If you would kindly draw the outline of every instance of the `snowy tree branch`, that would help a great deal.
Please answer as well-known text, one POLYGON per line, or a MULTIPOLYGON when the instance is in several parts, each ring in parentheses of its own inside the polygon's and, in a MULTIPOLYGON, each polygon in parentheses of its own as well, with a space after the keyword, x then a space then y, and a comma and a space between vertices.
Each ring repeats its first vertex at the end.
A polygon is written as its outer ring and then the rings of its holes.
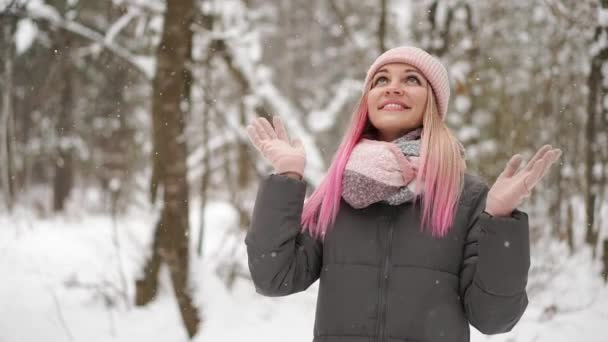
POLYGON ((126 14, 120 17, 115 23, 111 25, 107 31, 105 36, 104 43, 107 45, 113 44, 114 39, 116 35, 126 27, 131 20, 142 14, 137 10, 133 9, 129 9, 126 14))
POLYGON ((107 35, 103 35, 90 28, 80 23, 63 18, 53 7, 46 5, 37 5, 39 6, 16 11, 17 16, 26 17, 36 21, 45 21, 52 25, 63 29, 78 36, 94 42, 100 47, 105 48, 131 65, 148 79, 154 78, 154 62, 150 63, 152 57, 148 56, 138 56, 131 53, 128 49, 113 42, 114 35, 127 24, 124 21, 133 19, 129 17, 120 19, 113 26, 107 35))

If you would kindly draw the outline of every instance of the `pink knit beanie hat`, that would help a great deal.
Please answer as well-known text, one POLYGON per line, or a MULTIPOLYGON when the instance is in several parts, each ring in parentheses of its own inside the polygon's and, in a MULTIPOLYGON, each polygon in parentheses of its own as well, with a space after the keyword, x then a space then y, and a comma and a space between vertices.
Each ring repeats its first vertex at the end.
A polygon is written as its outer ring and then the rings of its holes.
POLYGON ((445 119, 450 94, 450 90, 447 70, 444 67, 439 60, 420 48, 407 46, 390 49, 381 54, 372 64, 368 70, 364 85, 363 91, 365 92, 369 90, 371 86, 371 80, 375 73, 384 65, 392 63, 405 63, 413 66, 420 70, 431 86, 436 100, 439 113, 442 119, 445 119))

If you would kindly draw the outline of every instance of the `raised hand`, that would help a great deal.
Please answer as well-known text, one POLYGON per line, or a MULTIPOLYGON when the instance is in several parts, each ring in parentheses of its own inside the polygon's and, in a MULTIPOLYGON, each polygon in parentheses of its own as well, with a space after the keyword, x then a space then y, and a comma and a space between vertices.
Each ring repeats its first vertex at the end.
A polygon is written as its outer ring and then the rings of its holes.
POLYGON ((306 161, 306 155, 302 142, 298 139, 294 139, 290 142, 282 122, 278 116, 274 116, 273 119, 274 130, 266 118, 258 118, 249 125, 247 127, 248 136, 252 143, 256 148, 275 169, 275 173, 280 174, 291 172, 295 173, 302 177, 306 161))
POLYGON ((522 161, 521 155, 517 154, 510 159, 505 169, 499 176, 494 184, 490 189, 487 197, 485 211, 494 216, 509 216, 515 208, 516 208, 530 195, 531 191, 547 172, 550 167, 560 156, 562 152, 560 149, 553 149, 551 145, 543 145, 523 169, 518 171, 522 161))

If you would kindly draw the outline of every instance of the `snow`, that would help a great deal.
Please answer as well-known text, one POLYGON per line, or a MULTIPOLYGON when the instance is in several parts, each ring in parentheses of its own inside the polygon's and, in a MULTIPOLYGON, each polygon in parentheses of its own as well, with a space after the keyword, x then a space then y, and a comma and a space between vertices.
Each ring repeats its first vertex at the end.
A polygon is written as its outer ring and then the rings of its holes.
POLYGON ((50 21, 57 21, 61 20, 61 16, 53 6, 45 4, 43 0, 33 0, 26 3, 26 7, 27 11, 33 14, 36 14, 35 17, 42 17, 46 18, 50 21))
MULTIPOLYGON (((112 240, 112 219, 106 215, 90 214, 79 217, 58 215, 44 219, 35 218, 34 213, 20 208, 15 214, 0 216, 0 267, 5 273, 0 288, 0 341, 63 341, 67 340, 108 341, 187 341, 172 292, 167 269, 162 269, 159 293, 156 300, 146 307, 127 306, 121 298, 120 265, 112 240)), ((218 257, 227 258, 226 246, 236 245, 241 248, 237 251, 240 261, 246 264, 242 233, 237 237, 227 238, 225 229, 236 224, 235 211, 226 203, 211 203, 206 212, 205 251, 202 261, 193 256, 192 271, 196 299, 204 321, 198 341, 233 341, 254 336, 261 340, 289 339, 295 331, 305 341, 311 336, 316 292, 316 284, 307 292, 284 298, 270 298, 257 295, 250 281, 237 281, 231 292, 217 275, 218 257)), ((129 287, 133 287, 134 281, 144 262, 144 255, 150 244, 156 215, 143 210, 134 210, 118 220, 123 266, 129 287)), ((127 292, 132 299, 134 289, 128 288, 127 292)), ((192 220, 198 220, 195 209, 192 220)))
MULTIPOLYGON (((212 36, 224 38, 229 47, 232 62, 242 74, 252 92, 251 97, 258 101, 265 101, 272 116, 277 115, 281 117, 290 137, 301 139, 307 153, 307 167, 305 171, 305 178, 313 186, 317 186, 317 180, 322 179, 325 167, 323 158, 314 138, 302 122, 304 115, 291 100, 286 97, 273 83, 271 69, 260 63, 263 50, 263 41, 259 33, 251 29, 251 24, 247 9, 241 1, 222 1, 218 9, 221 14, 222 26, 215 29, 212 36)), ((233 127, 239 133, 241 140, 246 137, 244 129, 234 122, 233 127)))
POLYGON ((598 7, 598 23, 599 25, 604 27, 608 26, 608 8, 598 7))
POLYGON ((589 52, 590 56, 595 56, 599 54, 604 49, 608 47, 608 39, 606 31, 603 30, 595 39, 591 45, 589 49, 589 52))
POLYGON ((18 21, 15 36, 15 41, 16 51, 17 55, 20 55, 29 49, 35 39, 38 29, 36 25, 33 21, 27 18, 18 21))
POLYGON ((389 13, 391 13, 394 18, 392 22, 396 30, 399 34, 398 38, 400 43, 401 41, 410 43, 411 39, 411 32, 410 28, 412 20, 413 8, 411 0, 402 0, 397 2, 388 2, 389 9, 389 13))
MULTIPOLYGON (((13 214, 0 213, 0 269, 3 273, 0 289, 0 342, 57 341, 187 341, 166 267, 161 267, 159 292, 155 300, 145 307, 134 307, 134 282, 139 276, 149 249, 158 212, 145 206, 133 207, 115 221, 97 206, 105 198, 95 190, 81 190, 80 198, 71 201, 63 215, 48 214, 51 195, 47 188, 29 192, 27 208, 18 207, 13 214), (114 239, 118 239, 120 250, 115 249, 114 239)), ((250 280, 238 277, 231 288, 227 288, 222 267, 233 264, 247 271, 244 233, 238 226, 237 212, 230 203, 209 202, 202 225, 199 215, 200 202, 193 200, 190 206, 192 238, 191 281, 194 299, 202 317, 200 332, 194 341, 312 341, 318 282, 302 293, 280 298, 269 298, 257 294, 250 280), (205 227, 203 258, 194 253, 200 225, 205 227)), ((531 305, 511 333, 490 337, 484 336, 472 328, 472 341, 531 342, 552 342, 569 341, 608 342, 608 288, 599 277, 601 266, 588 249, 580 248, 572 256, 564 243, 549 239, 533 246, 531 278, 528 287, 531 305)), ((264 101, 274 114, 282 116, 291 137, 301 137, 308 153, 307 175, 312 181, 321 179, 326 168, 314 135, 333 127, 343 108, 360 90, 360 82, 347 79, 338 84, 329 103, 307 115, 274 84, 272 68, 262 65, 263 37, 261 29, 252 30, 251 11, 240 1, 228 0, 214 3, 225 27, 217 27, 205 37, 226 39, 237 67, 242 70, 253 91, 244 99, 249 108, 264 101)), ((147 55, 135 55, 116 38, 125 27, 135 24, 140 37, 148 24, 152 31, 162 32, 164 1, 143 0, 115 1, 127 5, 127 12, 103 34, 63 17, 43 0, 22 0, 31 18, 59 26, 90 41, 89 51, 107 48, 130 63, 150 80, 155 76, 155 57, 147 55), (156 13, 148 22, 139 15, 143 11, 156 13)), ((412 19, 412 1, 389 2, 399 40, 410 40, 408 27, 412 19)), ((18 22, 15 40, 18 55, 30 48, 39 30, 34 21, 26 17, 18 22)), ((237 140, 246 141, 246 135, 236 116, 226 115, 231 131, 210 141, 211 150, 237 140)), ((468 61, 456 61, 449 68, 452 84, 466 81, 473 68, 468 61)), ((582 200, 574 201, 576 245, 580 247, 584 238, 584 208, 582 200)), ((495 154, 498 148, 493 140, 467 148, 468 159, 480 154, 495 154)), ((203 170, 195 169, 205 155, 198 149, 188 159, 190 181, 196 179, 203 170)), ((375 46, 365 31, 353 30, 354 47, 375 46)), ((471 110, 471 97, 459 95, 454 98, 455 110, 461 113, 471 110)), ((480 136, 479 128, 466 126, 458 131, 459 139, 465 141, 480 136)), ((438 28, 444 27, 449 4, 441 3, 436 13, 438 28)), ((476 111, 473 119, 480 127, 494 119, 488 112, 476 111)), ((603 225, 600 237, 608 237, 608 204, 600 209, 603 225)), ((590 52, 594 55, 607 45, 608 35, 602 34, 590 52)), ((67 146, 76 146, 84 156, 82 141, 64 137, 59 141, 67 146)), ((598 24, 608 27, 608 11, 598 7, 598 24)), ((360 26, 359 16, 347 16, 346 23, 352 28, 360 26)), ((578 170, 568 164, 563 167, 564 176, 574 176, 578 170)), ((41 140, 32 140, 29 149, 45 148, 41 140)), ((558 62, 567 63, 568 53, 558 53, 558 62)), ((515 82, 514 95, 528 88, 515 82)), ((122 184, 113 178, 109 187, 117 190, 122 184)), ((522 41, 531 40, 530 34, 523 32, 518 34, 522 41)), ((531 14, 535 20, 543 19, 539 10, 531 14)), ((600 174, 602 165, 597 164, 593 173, 600 174)), ((0 10, 11 1, 0 0, 0 10)), ((341 31, 342 27, 334 26, 329 33, 341 31)), ((474 95, 479 93, 482 86, 475 86, 474 95)), ((504 241, 504 248, 510 248, 510 241, 504 241)), ((259 170, 263 161, 257 157, 259 170)), ((601 71, 608 75, 606 64, 601 71)), ((529 79, 523 75, 513 79, 529 79)))
POLYGON ((488 155, 495 154, 498 148, 498 147, 495 141, 487 140, 480 143, 479 144, 479 148, 481 153, 488 155))
POLYGON ((114 39, 121 31, 123 29, 135 18, 140 15, 140 11, 130 7, 126 14, 122 15, 116 22, 109 27, 107 31, 104 39, 104 43, 109 44, 113 43, 114 39))
POLYGON ((43 20, 60 27, 84 38, 92 42, 90 47, 91 51, 98 51, 102 46, 108 49, 118 56, 132 65, 149 79, 153 79, 154 75, 154 69, 149 68, 154 64, 154 57, 140 57, 133 55, 128 49, 113 42, 114 35, 120 31, 132 18, 137 13, 129 11, 127 15, 118 21, 109 32, 107 36, 102 35, 96 31, 78 22, 61 17, 54 7, 44 3, 40 0, 33 0, 27 2, 26 8, 28 16, 36 20, 43 20))
POLYGON ((464 61, 454 61, 450 66, 448 71, 450 75, 450 79, 452 80, 452 83, 465 82, 467 78, 467 76, 471 71, 471 66, 468 62, 464 61))
POLYGON ((270 102, 274 111, 273 115, 280 115, 291 139, 297 137, 302 141, 307 154, 307 167, 305 171, 305 177, 309 180, 311 185, 316 186, 318 181, 323 178, 323 171, 325 167, 320 151, 316 145, 315 139, 293 114, 298 112, 294 105, 284 96, 280 92, 269 80, 257 86, 256 92, 265 99, 270 102))
MULTIPOLYGON (((166 268, 161 268, 159 293, 152 303, 144 307, 137 307, 125 302, 122 296, 126 294, 132 303, 134 281, 141 269, 151 242, 156 215, 151 209, 131 209, 116 221, 121 253, 120 260, 114 246, 112 219, 90 206, 84 209, 77 206, 86 201, 73 201, 68 207, 67 214, 46 216, 20 207, 12 214, 0 214, 0 268, 4 273, 0 288, 0 341, 17 342, 40 341, 186 341, 187 337, 182 325, 166 268), (121 271, 126 275, 127 289, 120 283, 121 271)), ((246 269, 246 253, 243 241, 244 234, 237 226, 237 213, 229 203, 211 202, 205 212, 204 256, 201 260, 192 253, 191 283, 194 290, 194 297, 203 319, 200 332, 193 341, 278 341, 311 342, 318 282, 305 292, 285 297, 269 298, 257 294, 250 280, 238 277, 231 290, 227 288, 217 267, 230 258, 246 269)), ((530 302, 528 309, 511 333, 493 336, 484 336, 472 328, 472 341, 564 342, 568 341, 605 342, 608 338, 608 332, 604 327, 608 320, 608 288, 598 276, 600 264, 592 261, 590 250, 582 249, 571 257, 565 244, 552 241, 547 245, 540 244, 533 249, 531 278, 528 287, 530 302)), ((199 202, 192 201, 191 227, 197 227, 199 202)), ((95 197, 88 193, 86 200, 93 201, 95 197)), ((192 238, 193 252, 196 239, 192 238)))
POLYGON ((137 66, 147 77, 150 80, 154 78, 156 66, 156 58, 152 56, 144 55, 132 55, 131 60, 132 64, 137 66))
POLYGON ((472 105, 472 101, 471 100, 468 96, 460 95, 456 95, 454 99, 454 105, 457 112, 461 113, 465 113, 469 111, 472 105))
POLYGON ((336 86, 337 89, 331 99, 326 108, 311 111, 311 112, 307 119, 308 124, 314 132, 320 132, 331 128, 335 123, 338 117, 345 109, 345 104, 356 96, 361 95, 361 82, 349 79, 345 79, 336 86))
POLYGON ((469 141, 480 136, 480 132, 478 127, 474 126, 470 126, 466 125, 468 126, 464 126, 459 130, 457 132, 458 138, 459 140, 464 142, 469 141))
POLYGON ((441 31, 445 28, 446 23, 447 19, 448 7, 449 5, 444 2, 442 2, 437 4, 435 15, 435 21, 437 29, 441 31))

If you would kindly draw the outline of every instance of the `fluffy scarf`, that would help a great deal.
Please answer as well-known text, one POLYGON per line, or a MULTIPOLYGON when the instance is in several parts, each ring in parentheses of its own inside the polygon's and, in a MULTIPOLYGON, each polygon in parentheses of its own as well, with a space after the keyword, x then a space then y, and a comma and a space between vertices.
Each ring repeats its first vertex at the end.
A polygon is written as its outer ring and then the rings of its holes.
POLYGON ((378 141, 363 138, 357 143, 350 156, 345 168, 342 187, 342 198, 354 208, 360 209, 377 202, 384 202, 395 206, 413 200, 419 163, 422 128, 418 128, 391 142, 378 141))

